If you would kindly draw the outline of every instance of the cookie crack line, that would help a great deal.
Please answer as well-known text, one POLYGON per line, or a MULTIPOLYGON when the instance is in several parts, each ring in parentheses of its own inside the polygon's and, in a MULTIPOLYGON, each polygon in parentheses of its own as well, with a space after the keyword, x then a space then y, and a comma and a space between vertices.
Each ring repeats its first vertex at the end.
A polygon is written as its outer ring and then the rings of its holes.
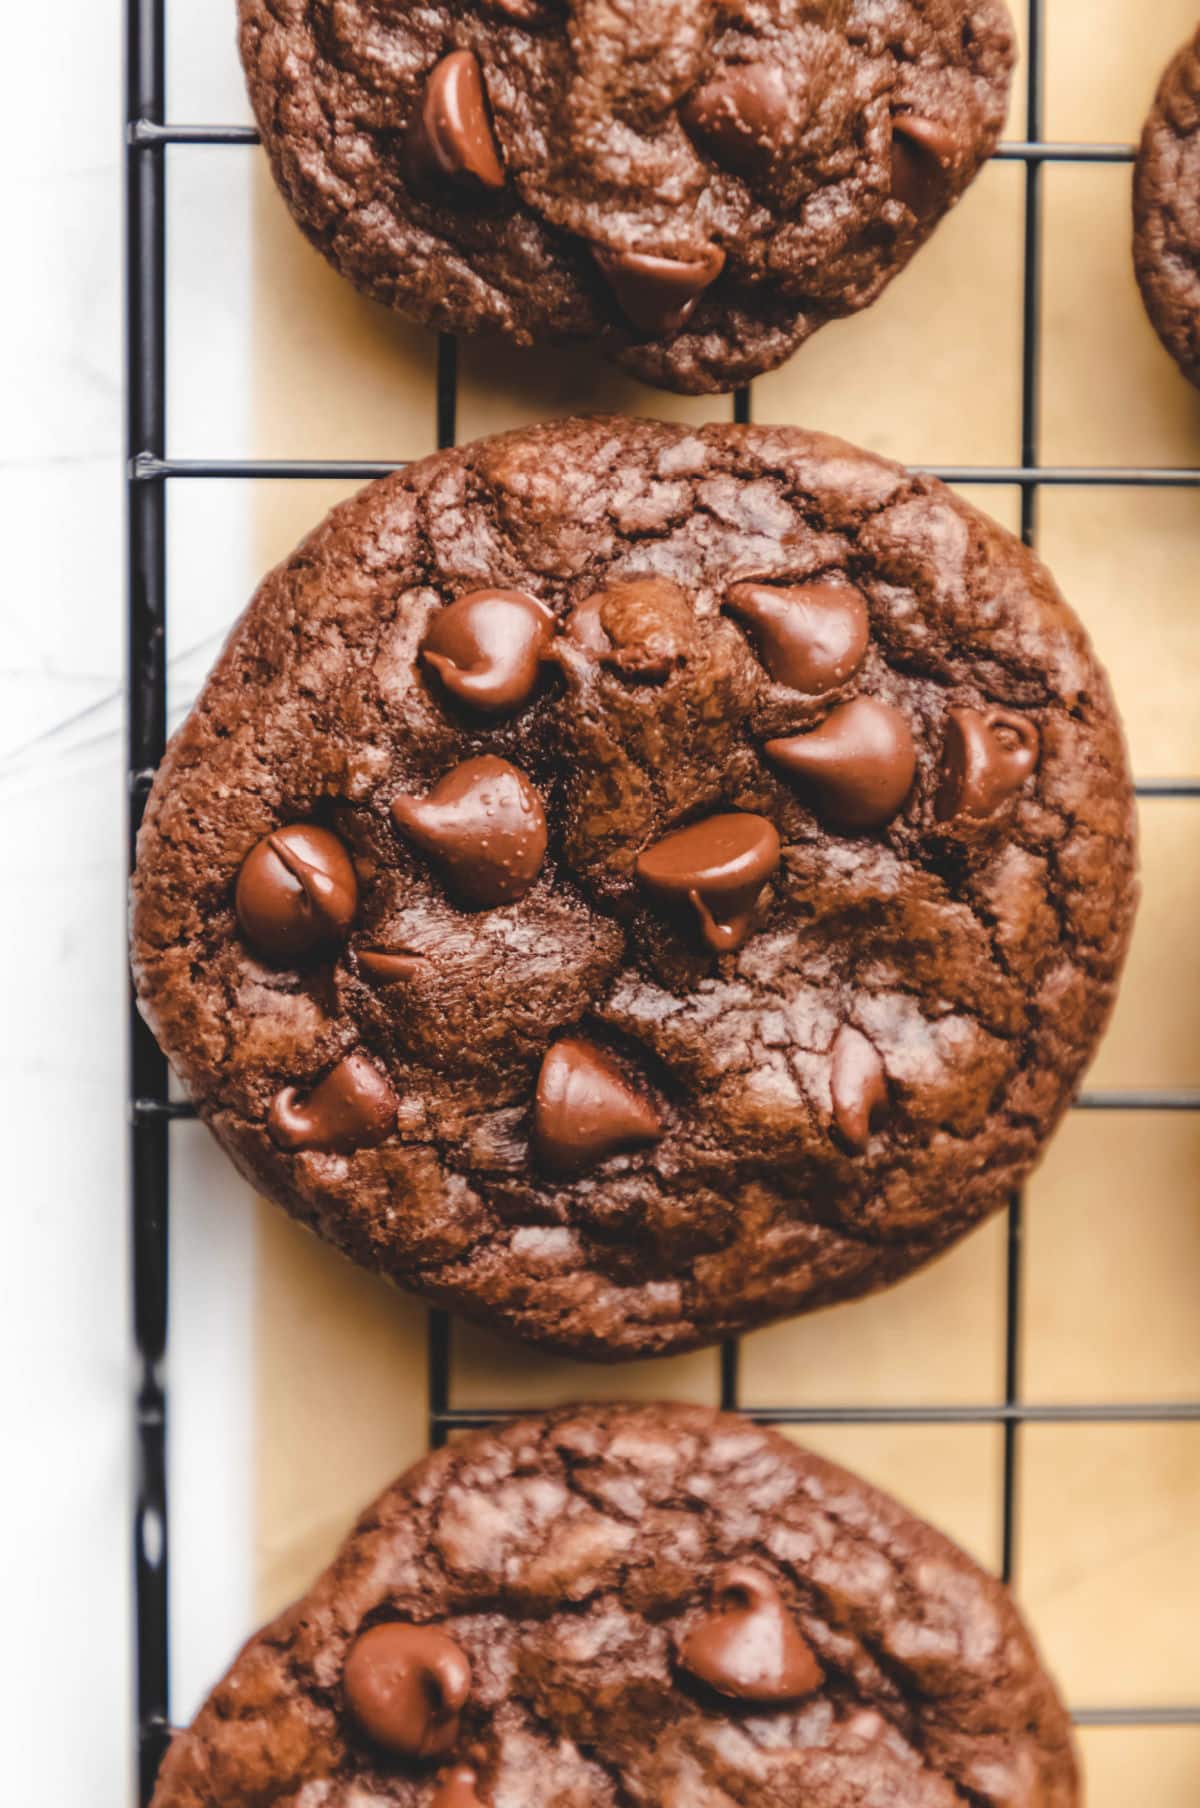
POLYGON ((847 10, 771 1, 728 31, 720 8, 654 0, 622 18, 619 53, 605 9, 580 0, 530 19, 502 6, 471 12, 442 0, 385 21, 357 3, 335 9, 320 0, 281 9, 270 0, 239 0, 241 50, 257 124, 278 185, 301 228, 344 276, 377 299, 441 330, 502 332, 518 344, 587 339, 641 378, 684 392, 727 390, 778 364, 827 320, 865 308, 906 264, 978 173, 999 140, 1015 53, 1012 25, 1000 0, 965 0, 934 12, 893 4, 896 30, 859 30, 847 10))
POLYGON ((356 1258, 471 1314, 567 1349, 616 1357, 687 1345, 897 1279, 1005 1201, 1065 1105, 1109 1007, 1133 912, 1132 792, 1114 711, 1086 640, 1033 554, 942 488, 841 443, 783 428, 685 428, 601 418, 521 431, 415 464, 345 503, 261 589, 164 762, 148 803, 134 884, 134 965, 141 1004, 198 1108, 254 1183, 356 1258), (670 525, 648 551, 645 523, 670 525))

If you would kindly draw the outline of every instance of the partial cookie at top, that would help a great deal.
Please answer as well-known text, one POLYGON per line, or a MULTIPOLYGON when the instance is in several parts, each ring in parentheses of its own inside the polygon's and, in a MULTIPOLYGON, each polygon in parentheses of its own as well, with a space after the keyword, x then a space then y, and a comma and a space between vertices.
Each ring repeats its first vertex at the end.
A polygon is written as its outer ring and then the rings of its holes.
POLYGON ((613 1359, 682 1348, 886 1284, 927 1260, 1012 1196, 1069 1099, 1110 1007, 1134 909, 1132 790, 1112 701, 1081 629, 1032 553, 941 486, 838 442, 792 430, 596 420, 550 424, 441 454, 371 486, 339 508, 260 589, 162 764, 139 839, 132 952, 141 1006, 203 1117, 255 1185, 363 1264, 483 1321, 573 1353, 613 1359))
POLYGON ((298 223, 324 255, 359 288, 422 322, 450 332, 498 331, 519 343, 589 341, 645 380, 690 393, 727 389, 777 365, 826 321, 865 308, 902 268, 978 172, 1001 131, 1015 47, 1004 0, 648 0, 626 7, 603 0, 429 0, 240 0, 241 47, 254 109, 276 179, 298 223))
POLYGON ((1158 334, 1189 380, 1200 386, 1200 28, 1194 39, 1181 49, 1164 74, 1144 130, 1136 167, 1134 190, 1134 252, 1136 272, 1147 311, 1158 334))
POLYGON ((1006 1591, 951 1543, 877 1491, 772 1432, 695 1407, 576 1407, 467 1438, 418 1464, 365 1513, 332 1566, 299 1603, 253 1638, 165 1758, 152 1808, 685 1808, 1078 1808, 1080 1787, 1067 1716, 1006 1591))

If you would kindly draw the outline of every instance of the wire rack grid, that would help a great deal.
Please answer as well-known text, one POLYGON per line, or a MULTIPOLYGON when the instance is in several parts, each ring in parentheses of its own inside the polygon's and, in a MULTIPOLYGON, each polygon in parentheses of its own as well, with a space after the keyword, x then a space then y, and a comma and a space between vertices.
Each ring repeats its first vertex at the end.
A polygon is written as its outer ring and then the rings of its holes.
MULTIPOLYGON (((166 421, 166 154, 171 147, 255 146, 259 138, 251 127, 171 123, 166 120, 166 0, 126 0, 127 436, 128 765, 130 857, 147 795, 166 740, 168 493, 173 482, 200 479, 370 479, 397 467, 372 461, 181 459, 168 455, 166 421)), ((133 1278, 135 1489, 133 1540, 137 1800, 146 1808, 169 1735, 169 1659, 166 1357, 170 1125, 193 1111, 169 1097, 166 1060, 131 1003, 129 1031, 130 1196, 133 1278)), ((1020 462, 1014 465, 922 467, 949 483, 1018 487, 1022 536, 1032 545, 1037 533, 1039 492, 1044 486, 1200 489, 1200 468, 1056 466, 1039 462, 1043 170, 1050 164, 1129 164, 1135 152, 1126 144, 1048 142, 1041 132, 1046 0, 1028 0, 1027 139, 1002 143, 995 158, 1025 166, 1020 462)), ((741 1408, 737 1341, 721 1349, 720 1392, 723 1407, 767 1424, 994 1425, 1003 1431, 1002 1571, 1011 1581, 1015 1561, 1020 1432, 1024 1425, 1200 1422, 1200 1400, 1037 1405, 1021 1400, 1022 1200, 1016 1196, 1008 1205, 1004 1399, 980 1405, 741 1408)), ((437 1312, 430 1314, 428 1438, 438 1446, 455 1430, 483 1426, 522 1409, 462 1410, 451 1406, 451 1322, 437 1312)), ((1199 1112, 1200 1089, 1083 1092, 1073 1108, 1088 1111, 1199 1112)), ((1080 1726, 1129 1727, 1200 1726, 1200 1702, 1171 1708, 1113 1705, 1077 1708, 1073 1717, 1080 1726)), ((456 441, 457 343, 445 335, 437 341, 436 429, 440 448, 456 441)), ((1200 779, 1139 781, 1139 798, 1200 798, 1200 779)), ((735 419, 749 421, 753 396, 747 388, 735 396, 735 419)))

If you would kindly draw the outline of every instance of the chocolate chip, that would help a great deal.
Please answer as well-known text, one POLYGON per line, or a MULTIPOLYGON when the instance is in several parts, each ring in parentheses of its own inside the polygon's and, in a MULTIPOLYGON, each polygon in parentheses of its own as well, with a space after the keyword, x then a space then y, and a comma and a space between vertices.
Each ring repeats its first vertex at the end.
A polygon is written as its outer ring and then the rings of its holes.
POLYGON ((429 76, 410 139, 410 152, 421 175, 438 175, 462 185, 497 191, 506 185, 492 125, 479 61, 471 51, 458 50, 441 59, 429 76))
POLYGON ((870 1040, 853 1026, 845 1024, 838 1030, 831 1052, 831 1092, 835 1124, 846 1142, 856 1150, 864 1149, 888 1099, 886 1076, 882 1058, 870 1040))
POLYGON ((471 1670, 467 1656, 456 1643, 436 1627, 387 1622, 373 1627, 357 1637, 346 1659, 343 1681, 347 1706, 356 1723, 373 1743, 389 1752, 413 1758, 448 1756, 458 1741, 460 1713, 470 1694, 471 1670))
POLYGON ((768 1575, 749 1563, 730 1564, 716 1578, 710 1612, 684 1637, 678 1654, 682 1669, 722 1695, 744 1701, 778 1704, 799 1700, 821 1687, 823 1671, 768 1575))
POLYGON ((912 785, 916 761, 912 734, 906 716, 892 705, 875 698, 859 697, 834 709, 818 728, 795 736, 767 741, 764 753, 791 776, 799 778, 814 796, 814 808, 832 823, 852 830, 882 827, 896 816, 912 785))
POLYGON ((684 897, 697 915, 705 942, 716 952, 728 952, 740 947, 747 937, 763 886, 780 862, 780 842, 772 822, 749 812, 716 815, 668 835, 639 856, 636 869, 639 879, 654 894, 669 899, 684 897))
POLYGON ((619 251, 596 245, 591 248, 596 262, 626 317, 642 332, 653 335, 675 331, 685 323, 703 292, 716 280, 725 264, 725 252, 716 246, 707 246, 693 258, 681 259, 631 251, 619 251))
POLYGON ((623 678, 634 682, 661 683, 685 663, 696 620, 684 591, 674 581, 657 576, 613 582, 583 601, 573 612, 567 627, 568 639, 623 678))
POLYGON ((464 596, 435 615, 420 649, 422 658, 435 670, 447 691, 473 708, 489 715, 509 714, 527 702, 536 686, 540 665, 554 634, 554 615, 535 597, 520 591, 483 589, 464 596))
POLYGON ((356 1053, 340 1061, 303 1100, 295 1086, 282 1089, 273 1101, 268 1118, 268 1131, 275 1142, 285 1149, 346 1153, 383 1142, 394 1130, 398 1101, 388 1079, 364 1056, 356 1053))
POLYGON ((355 958, 360 972, 372 982, 388 984, 410 979, 419 971, 424 958, 408 950, 393 950, 361 948, 355 950, 355 958))
POLYGON ((722 163, 739 174, 754 174, 769 165, 787 125, 790 108, 788 89, 781 70, 773 65, 756 63, 728 66, 684 102, 680 114, 686 128, 722 163))
POLYGON ((348 850, 335 834, 313 825, 294 823, 262 838, 244 859, 236 884, 235 905, 241 929, 256 951, 279 963, 299 958, 343 939, 354 919, 358 903, 358 882, 348 850))
POLYGON ((433 1800, 432 1808, 486 1808, 483 1798, 478 1793, 479 1780, 476 1772, 470 1765, 459 1765, 439 1775, 437 1791, 433 1800))
POLYGON ((921 221, 931 217, 944 202, 947 191, 947 171, 955 156, 956 142, 950 131, 940 123, 909 114, 899 114, 892 121, 892 195, 921 221))
POLYGON ((956 817, 987 818, 1024 784, 1039 763, 1040 737, 1036 726, 1022 715, 1000 709, 983 712, 969 708, 954 708, 948 712, 934 815, 942 822, 956 817))
POLYGON ((397 830, 431 856, 442 869, 449 888, 465 903, 475 908, 491 908, 523 898, 538 875, 547 847, 546 820, 540 798, 523 772, 502 759, 487 754, 461 763, 443 778, 425 800, 402 794, 392 802, 391 813, 397 830))
POLYGON ((861 666, 869 641, 869 619, 865 600, 860 592, 846 582, 819 580, 801 585, 777 586, 756 582, 734 585, 727 595, 726 606, 749 626, 765 667, 773 680, 805 694, 817 695, 843 685, 861 666))
POLYGON ((595 1164, 614 1154, 658 1141, 663 1132, 657 1113, 604 1052, 580 1038, 567 1037, 555 1044, 544 1057, 537 1084, 534 1112, 534 1141, 541 1163, 553 1172, 568 1173, 595 1164))

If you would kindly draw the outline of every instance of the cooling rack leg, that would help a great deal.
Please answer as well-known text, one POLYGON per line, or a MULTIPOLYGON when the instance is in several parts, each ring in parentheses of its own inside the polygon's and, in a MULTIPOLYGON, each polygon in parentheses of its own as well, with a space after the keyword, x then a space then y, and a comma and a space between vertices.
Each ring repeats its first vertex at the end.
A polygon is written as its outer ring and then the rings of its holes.
MULTIPOLYGON (((134 121, 164 119, 164 0, 127 0, 126 141, 127 424, 128 754, 131 857, 146 793, 142 776, 160 760, 165 739, 166 481, 134 481, 134 463, 143 454, 165 457, 165 176, 162 151, 137 146, 134 121)), ((152 1038, 131 1005, 129 1063, 131 1244, 137 1374, 134 1419, 136 1458, 133 1540, 138 1801, 148 1804, 168 1734, 168 1642, 166 1401, 161 1372, 167 1337, 168 1118, 133 1111, 134 1100, 166 1101, 167 1067, 152 1038)))
MULTIPOLYGON (((1021 403, 1021 467, 1035 475, 1021 483, 1021 531, 1024 544, 1033 547, 1037 529, 1041 340, 1041 235, 1042 161, 1033 159, 1025 165, 1021 403)), ((1022 1200, 1019 1195, 1010 1202, 1008 1214, 1006 1305, 1005 1403, 1009 1411, 1003 1430, 1004 1443, 1001 1518, 1001 1573, 1006 1584, 1014 1581, 1018 1550, 1019 1459, 1022 1415, 1020 1409, 1022 1309, 1022 1200)), ((1037 143, 1042 138, 1044 23, 1043 0, 1028 0, 1027 138, 1037 143)))

